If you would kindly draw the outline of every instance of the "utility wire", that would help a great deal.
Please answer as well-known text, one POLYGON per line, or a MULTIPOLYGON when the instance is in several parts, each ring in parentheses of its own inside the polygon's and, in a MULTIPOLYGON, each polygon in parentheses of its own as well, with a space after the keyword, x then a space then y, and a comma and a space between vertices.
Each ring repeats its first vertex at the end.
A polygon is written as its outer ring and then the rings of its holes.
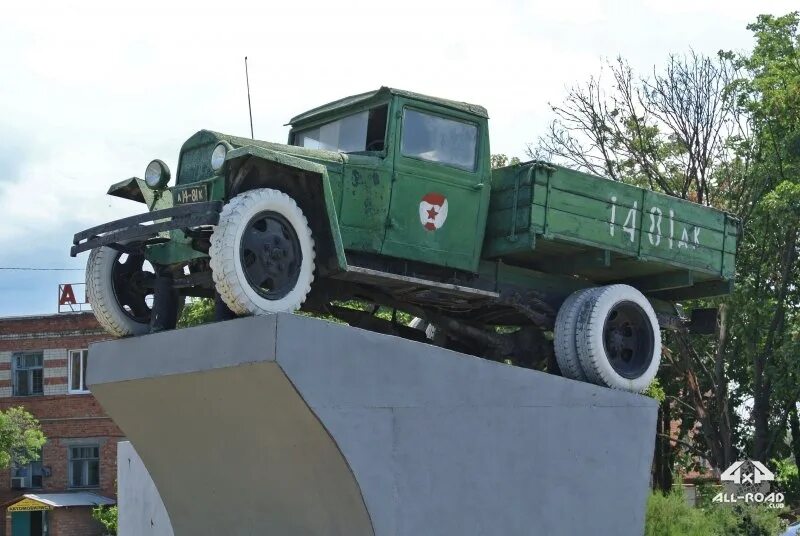
POLYGON ((50 268, 28 267, 0 267, 0 270, 11 271, 80 271, 85 270, 82 268, 50 268))

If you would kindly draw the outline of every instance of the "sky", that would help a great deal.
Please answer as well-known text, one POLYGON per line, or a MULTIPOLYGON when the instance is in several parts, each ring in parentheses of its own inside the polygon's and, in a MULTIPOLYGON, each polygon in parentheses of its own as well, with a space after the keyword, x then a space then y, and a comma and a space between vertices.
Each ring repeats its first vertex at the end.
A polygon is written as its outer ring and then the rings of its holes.
POLYGON ((285 143, 288 118, 326 102, 386 85, 483 105, 489 110, 492 152, 523 156, 526 144, 537 140, 553 117, 547 103, 560 103, 569 87, 598 73, 603 61, 622 55, 643 75, 664 62, 670 53, 694 51, 711 55, 722 49, 746 52, 753 44, 746 26, 760 13, 783 14, 797 8, 796 1, 685 0, 471 1, 405 0, 401 2, 320 1, 154 2, 112 2, 104 1, 44 2, 34 0, 4 5, 0 26, 0 316, 56 313, 58 283, 82 282, 87 253, 70 259, 71 235, 87 227, 141 212, 141 204, 104 195, 110 184, 134 176, 142 177, 147 163, 155 157, 164 160, 174 172, 180 146, 192 133, 205 128, 245 136, 250 135, 243 58, 248 55, 255 138, 285 143), (65 268, 73 271, 11 271, 8 267, 65 268))

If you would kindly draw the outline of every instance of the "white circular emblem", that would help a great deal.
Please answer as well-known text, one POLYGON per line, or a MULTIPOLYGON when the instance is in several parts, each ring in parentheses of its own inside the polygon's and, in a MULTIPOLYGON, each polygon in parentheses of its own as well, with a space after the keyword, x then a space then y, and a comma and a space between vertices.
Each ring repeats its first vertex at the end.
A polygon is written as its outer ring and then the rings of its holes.
POLYGON ((448 202, 444 195, 432 192, 425 195, 420 202, 419 207, 419 214, 421 223, 426 230, 434 231, 442 227, 446 220, 448 212, 448 202))

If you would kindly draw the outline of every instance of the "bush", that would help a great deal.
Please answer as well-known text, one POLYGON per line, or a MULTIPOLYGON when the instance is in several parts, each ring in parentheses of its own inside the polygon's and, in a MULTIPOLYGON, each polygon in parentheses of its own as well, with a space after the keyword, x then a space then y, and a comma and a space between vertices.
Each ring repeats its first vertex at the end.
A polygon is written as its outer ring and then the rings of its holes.
POLYGON ((103 506, 97 506, 92 511, 92 517, 103 525, 105 530, 105 534, 113 536, 117 535, 118 515, 118 506, 113 506, 109 507, 103 506))
POLYGON ((790 460, 773 460, 773 464, 775 468, 775 480, 776 488, 782 491, 785 495, 785 502, 792 508, 797 508, 800 504, 800 476, 797 465, 790 460))
POLYGON ((759 505, 738 505, 716 504, 701 508, 696 508, 688 505, 682 492, 678 490, 666 495, 656 492, 651 495, 648 501, 646 519, 645 536, 778 536, 785 527, 784 523, 778 516, 779 511, 759 505))

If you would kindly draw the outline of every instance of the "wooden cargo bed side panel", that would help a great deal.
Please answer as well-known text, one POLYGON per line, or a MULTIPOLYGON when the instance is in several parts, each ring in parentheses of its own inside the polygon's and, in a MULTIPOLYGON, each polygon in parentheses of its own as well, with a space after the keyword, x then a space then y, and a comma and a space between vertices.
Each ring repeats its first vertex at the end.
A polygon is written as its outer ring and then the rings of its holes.
MULTIPOLYGON (((521 166, 509 166, 492 170, 492 184, 487 221, 487 225, 482 253, 484 257, 491 258, 514 253, 530 252, 536 240, 532 222, 533 174, 529 167, 521 166)), ((542 222, 544 213, 535 215, 542 222)))
POLYGON ((641 259, 646 261, 657 262, 664 262, 673 266, 682 267, 688 269, 696 269, 720 275, 722 267, 722 252, 710 249, 700 246, 688 245, 669 249, 651 244, 646 238, 641 245, 641 259))
POLYGON ((575 194, 581 197, 606 203, 615 198, 615 204, 619 207, 636 208, 641 209, 642 197, 642 189, 631 185, 585 174, 580 172, 563 168, 557 168, 554 172, 537 171, 536 185, 550 183, 551 188, 575 194))
POLYGON ((493 187, 485 246, 486 257, 512 255, 513 262, 536 266, 540 259, 554 254, 569 257, 597 249, 613 252, 617 259, 609 266, 579 273, 602 280, 631 277, 647 273, 669 273, 676 270, 693 271, 699 276, 727 279, 733 277, 738 225, 734 219, 723 212, 648 190, 559 167, 551 168, 534 164, 533 168, 526 166, 509 167, 493 171, 493 187), (551 252, 547 244, 561 245, 551 252))
MULTIPOLYGON (((672 248, 677 247, 682 240, 689 244, 693 244, 695 237, 705 248, 722 251, 727 237, 720 231, 699 227, 690 227, 677 220, 670 220, 669 213, 665 216, 659 207, 645 203, 645 208, 644 212, 637 210, 635 228, 640 230, 644 223, 644 231, 648 241, 660 244, 662 240, 666 240, 666 245, 670 246, 669 239, 672 232, 672 248)), ((609 235, 612 218, 617 225, 622 225, 624 230, 624 225, 632 208, 615 206, 610 199, 605 202, 560 190, 554 188, 549 205, 549 209, 562 211, 574 215, 596 219, 609 224, 609 235)), ((534 193, 534 203, 544 207, 545 199, 540 200, 538 194, 534 193)), ((735 245, 735 236, 728 235, 728 241, 733 240, 735 245)))
POLYGON ((658 192, 646 190, 645 199, 645 204, 648 210, 652 207, 656 207, 662 210, 665 217, 671 209, 674 213, 674 220, 682 225, 697 227, 723 232, 725 227, 725 213, 709 207, 704 206, 682 199, 674 197, 658 192))
POLYGON ((551 174, 538 173, 534 195, 534 213, 538 210, 546 211, 544 238, 557 238, 627 254, 643 261, 658 262, 678 268, 693 269, 727 278, 732 276, 732 246, 735 252, 736 231, 734 226, 726 226, 727 215, 716 210, 632 186, 583 175, 578 172, 559 169, 551 174), (542 200, 541 191, 547 196, 542 200))
POLYGON ((619 228, 615 229, 613 235, 610 231, 610 224, 604 221, 558 210, 551 208, 547 210, 545 238, 559 239, 574 243, 617 252, 633 256, 637 256, 640 231, 638 217, 635 223, 631 219, 630 224, 623 234, 619 228), (632 234, 633 240, 628 239, 632 234))
POLYGON ((663 212, 664 217, 668 217, 669 210, 673 210, 673 219, 677 226, 699 227, 720 233, 724 232, 726 213, 661 193, 563 168, 559 168, 548 176, 543 172, 537 172, 536 184, 547 185, 548 181, 553 189, 571 193, 583 198, 587 198, 609 203, 613 202, 618 208, 636 208, 645 213, 655 206, 663 212), (644 191, 644 204, 642 199, 644 191))

